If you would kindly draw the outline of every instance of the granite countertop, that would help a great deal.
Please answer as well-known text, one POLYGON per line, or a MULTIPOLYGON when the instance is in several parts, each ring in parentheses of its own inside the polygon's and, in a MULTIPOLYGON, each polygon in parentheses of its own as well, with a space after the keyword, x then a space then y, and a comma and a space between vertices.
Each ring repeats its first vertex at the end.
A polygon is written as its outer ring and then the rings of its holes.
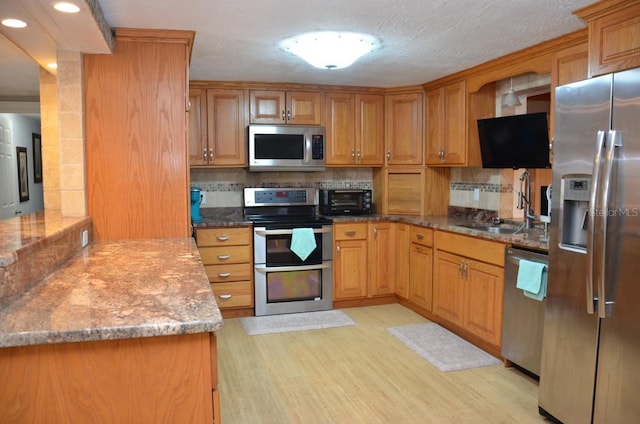
POLYGON ((0 267, 6 267, 17 261, 19 258, 28 256, 34 251, 40 249, 45 244, 54 242, 56 238, 74 227, 79 227, 91 222, 91 217, 63 217, 59 211, 41 211, 0 221, 0 267))
MULTIPOLYGON (((536 228, 515 234, 494 233, 466 227, 461 225, 489 225, 489 221, 483 217, 482 219, 473 219, 463 216, 410 216, 374 214, 370 215, 329 216, 335 222, 373 221, 382 220, 396 222, 402 222, 477 237, 493 240, 516 246, 548 252, 548 238, 544 238, 544 230, 536 228)), ((244 217, 242 208, 203 208, 201 212, 202 222, 193 224, 197 227, 240 226, 252 225, 251 221, 247 221, 244 217)), ((502 225, 516 229, 521 222, 513 221, 502 225)))
POLYGON ((82 249, 67 262, 0 312, 0 347, 157 336, 210 332, 221 329, 224 324, 193 238, 174 239, 134 240, 94 243, 82 249))

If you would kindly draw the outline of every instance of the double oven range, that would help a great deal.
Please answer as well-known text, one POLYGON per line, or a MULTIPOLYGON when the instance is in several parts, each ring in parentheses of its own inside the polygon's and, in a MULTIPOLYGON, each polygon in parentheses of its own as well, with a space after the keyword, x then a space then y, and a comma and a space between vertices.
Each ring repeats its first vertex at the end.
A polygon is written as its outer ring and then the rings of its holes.
POLYGON ((332 220, 317 215, 318 201, 318 190, 310 188, 244 188, 244 217, 253 222, 254 252, 255 316, 302 312, 328 310, 333 308, 332 247, 332 220), (312 232, 316 247, 303 259, 291 249, 293 237, 301 237, 295 229, 303 229, 310 242, 312 232))

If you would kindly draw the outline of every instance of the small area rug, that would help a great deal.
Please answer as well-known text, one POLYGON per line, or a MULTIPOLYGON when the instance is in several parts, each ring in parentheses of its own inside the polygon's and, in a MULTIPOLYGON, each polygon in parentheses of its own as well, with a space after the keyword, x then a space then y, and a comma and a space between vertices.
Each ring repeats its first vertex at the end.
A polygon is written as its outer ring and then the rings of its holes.
POLYGON ((251 335, 265 334, 309 330, 348 326, 357 324, 348 315, 339 310, 322 311, 299 313, 241 318, 241 323, 246 334, 251 335))
POLYGON ((388 328, 387 331, 440 370, 445 372, 477 367, 500 364, 500 360, 471 344, 458 336, 435 323, 425 323, 388 328))

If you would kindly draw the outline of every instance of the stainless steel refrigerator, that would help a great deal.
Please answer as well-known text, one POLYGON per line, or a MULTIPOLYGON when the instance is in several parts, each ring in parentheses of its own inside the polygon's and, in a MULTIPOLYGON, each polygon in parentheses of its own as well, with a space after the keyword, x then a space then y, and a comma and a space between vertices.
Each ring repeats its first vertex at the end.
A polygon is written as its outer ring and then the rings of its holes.
POLYGON ((640 68, 557 87, 555 94, 552 223, 549 252, 548 284, 539 393, 539 411, 567 424, 578 423, 640 423, 640 68))

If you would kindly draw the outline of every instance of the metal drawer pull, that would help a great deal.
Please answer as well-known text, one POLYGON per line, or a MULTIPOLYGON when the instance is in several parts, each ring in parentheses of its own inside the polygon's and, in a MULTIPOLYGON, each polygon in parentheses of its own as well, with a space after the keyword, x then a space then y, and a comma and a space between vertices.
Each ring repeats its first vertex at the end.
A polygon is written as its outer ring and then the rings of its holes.
POLYGON ((218 236, 215 238, 219 241, 227 241, 229 240, 229 236, 218 236))
POLYGON ((220 272, 218 275, 219 277, 224 278, 231 276, 231 272, 220 272))
POLYGON ((228 255, 219 255, 216 257, 220 260, 226 260, 230 258, 232 256, 227 254, 228 255))
POLYGON ((221 294, 220 293, 219 298, 222 299, 226 300, 231 298, 233 296, 230 294, 221 294))
POLYGON ((424 239, 424 235, 420 234, 416 234, 417 239, 421 240, 424 239))
POLYGON ((345 234, 347 236, 354 236, 356 235, 356 231, 346 231, 345 234))

